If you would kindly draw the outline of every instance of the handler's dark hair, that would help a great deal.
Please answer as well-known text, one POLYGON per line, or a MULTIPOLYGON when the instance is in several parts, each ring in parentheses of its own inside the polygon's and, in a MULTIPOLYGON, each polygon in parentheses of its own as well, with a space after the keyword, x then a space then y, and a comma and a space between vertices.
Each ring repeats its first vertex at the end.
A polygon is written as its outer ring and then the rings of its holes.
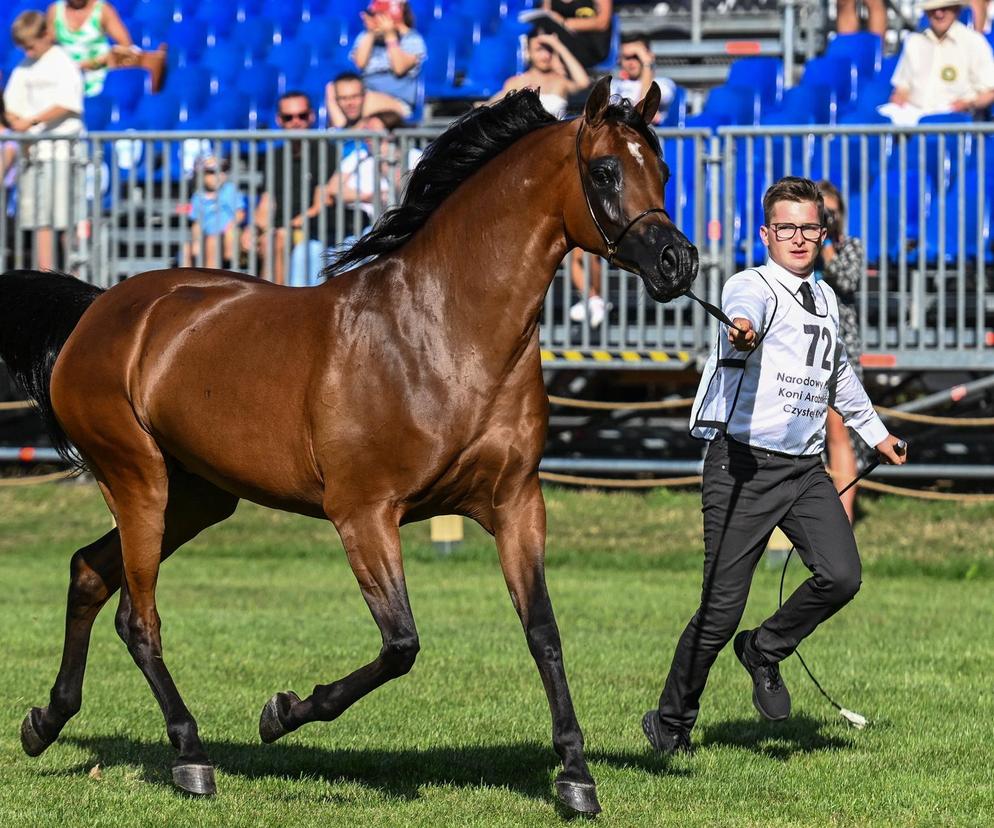
POLYGON ((779 201, 804 202, 814 202, 818 209, 819 223, 825 225, 826 215, 822 193, 815 182, 810 179, 793 176, 787 176, 780 179, 767 190, 763 198, 764 222, 769 225, 774 205, 779 201))

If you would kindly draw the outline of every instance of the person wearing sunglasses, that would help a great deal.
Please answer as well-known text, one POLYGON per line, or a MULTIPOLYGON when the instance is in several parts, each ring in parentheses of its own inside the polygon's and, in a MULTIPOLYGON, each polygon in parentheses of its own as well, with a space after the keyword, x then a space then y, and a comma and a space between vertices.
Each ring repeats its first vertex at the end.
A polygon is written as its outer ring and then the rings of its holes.
POLYGON ((922 116, 947 112, 973 112, 986 110, 994 101, 994 55, 986 37, 958 22, 962 3, 957 0, 926 0, 921 7, 928 19, 928 29, 911 34, 905 40, 900 59, 892 77, 893 92, 889 104, 881 108, 881 113, 900 123, 912 123, 922 116))
POLYGON ((643 730, 655 750, 668 754, 691 750, 690 731, 695 725, 710 668, 738 627, 747 600, 753 573, 775 527, 781 527, 812 574, 760 627, 739 632, 734 639, 734 652, 750 678, 752 702, 762 717, 775 722, 790 716, 790 696, 777 667, 807 636, 854 597, 861 583, 861 565, 851 526, 822 460, 828 408, 833 408, 885 461, 901 465, 905 460, 855 374, 840 341, 838 302, 829 284, 815 281, 813 269, 826 234, 824 199, 814 181, 789 176, 775 183, 763 196, 764 222, 759 234, 770 255, 766 264, 734 274, 723 287, 721 307, 734 326, 719 325, 718 339, 705 367, 691 414, 691 435, 709 442, 703 469, 704 573, 700 606, 680 637, 658 706, 643 716, 643 730))

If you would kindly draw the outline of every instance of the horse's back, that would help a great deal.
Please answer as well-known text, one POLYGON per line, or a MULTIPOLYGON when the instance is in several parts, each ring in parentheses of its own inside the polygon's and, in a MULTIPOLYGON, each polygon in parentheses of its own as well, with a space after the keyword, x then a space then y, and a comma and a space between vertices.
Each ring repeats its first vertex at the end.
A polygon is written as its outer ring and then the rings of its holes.
POLYGON ((253 483, 263 467, 272 506, 321 497, 310 455, 307 403, 316 363, 322 360, 322 290, 282 288, 243 274, 195 269, 172 269, 141 274, 107 291, 87 311, 60 356, 52 381, 53 403, 72 440, 85 444, 95 428, 119 425, 151 434, 161 450, 187 467, 243 497, 262 500, 253 483))

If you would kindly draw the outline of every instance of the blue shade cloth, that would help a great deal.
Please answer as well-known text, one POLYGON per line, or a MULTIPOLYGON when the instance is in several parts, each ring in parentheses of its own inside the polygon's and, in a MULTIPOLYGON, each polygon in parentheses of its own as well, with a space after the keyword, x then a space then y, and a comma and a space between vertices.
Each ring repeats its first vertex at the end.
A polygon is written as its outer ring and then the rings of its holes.
MULTIPOLYGON (((418 89, 418 80, 421 70, 421 65, 427 54, 425 43, 419 32, 411 30, 399 38, 400 49, 417 57, 418 63, 403 76, 397 77, 390 68, 386 46, 382 44, 374 45, 363 73, 368 89, 391 95, 405 102, 413 108, 416 104, 418 89)), ((364 35, 360 34, 353 43, 350 58, 354 61, 359 39, 364 35)))
POLYGON ((235 221, 237 212, 243 205, 243 198, 232 182, 225 182, 212 198, 207 191, 201 190, 194 194, 191 203, 191 220, 199 223, 205 234, 212 235, 225 232, 235 221))

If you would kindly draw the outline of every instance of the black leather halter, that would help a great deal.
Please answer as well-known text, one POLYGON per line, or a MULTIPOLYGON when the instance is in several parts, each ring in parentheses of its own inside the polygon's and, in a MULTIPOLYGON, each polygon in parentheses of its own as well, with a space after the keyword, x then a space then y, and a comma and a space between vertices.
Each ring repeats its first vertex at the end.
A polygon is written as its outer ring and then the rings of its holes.
MULTIPOLYGON (((623 229, 614 241, 610 240, 595 213, 584 174, 580 148, 580 143, 585 121, 581 121, 576 137, 575 146, 578 171, 584 196, 589 213, 594 224, 601 236, 608 253, 607 259, 610 264, 616 264, 615 259, 618 247, 630 229, 643 218, 654 213, 659 213, 668 218, 668 212, 663 208, 650 208, 643 211, 627 222, 623 229)), ((633 270, 621 263, 617 263, 621 268, 638 275, 637 271, 633 270)))

